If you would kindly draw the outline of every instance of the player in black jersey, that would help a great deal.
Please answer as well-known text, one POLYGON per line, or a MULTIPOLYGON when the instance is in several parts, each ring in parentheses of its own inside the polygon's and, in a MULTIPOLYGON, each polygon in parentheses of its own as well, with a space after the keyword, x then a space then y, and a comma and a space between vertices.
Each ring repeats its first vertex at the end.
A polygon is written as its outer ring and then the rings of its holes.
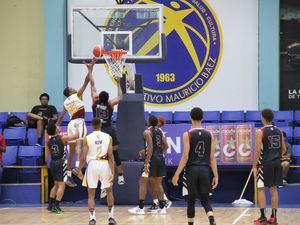
POLYGON ((261 114, 262 114, 262 122, 264 127, 256 131, 256 149, 253 162, 253 172, 255 179, 257 183, 258 191, 258 197, 260 208, 261 215, 258 219, 253 222, 257 225, 266 224, 277 224, 277 211, 279 199, 278 194, 277 187, 282 185, 281 157, 285 154, 286 150, 286 146, 284 141, 283 135, 280 129, 274 126, 272 123, 274 116, 274 112, 270 109, 264 109, 261 114), (268 221, 265 214, 266 206, 265 187, 269 187, 271 196, 272 213, 270 218, 268 221))
POLYGON ((65 146, 68 141, 72 141, 78 139, 79 137, 78 125, 75 125, 76 131, 75 135, 65 136, 61 136, 59 128, 54 123, 50 123, 47 128, 47 134, 51 137, 48 142, 46 146, 46 155, 51 155, 51 161, 50 168, 52 176, 54 180, 54 185, 50 192, 50 197, 49 204, 47 209, 53 212, 58 213, 63 213, 59 206, 59 204, 63 196, 65 187, 65 183, 64 183, 67 174, 66 161, 66 155, 65 146))
POLYGON ((101 131, 108 134, 112 137, 113 153, 116 164, 118 175, 118 184, 121 185, 125 184, 125 182, 123 174, 123 170, 120 157, 118 153, 118 147, 119 141, 118 141, 115 129, 112 125, 112 120, 113 108, 119 103, 122 98, 122 91, 120 85, 120 79, 115 79, 117 83, 118 90, 117 97, 109 101, 109 92, 101 91, 98 96, 93 77, 91 73, 90 81, 91 87, 91 95, 93 102, 92 108, 94 117, 101 118, 101 131))
POLYGON ((147 157, 145 161, 144 168, 142 174, 140 178, 139 195, 139 204, 137 207, 127 210, 132 214, 144 214, 144 201, 146 197, 148 180, 150 180, 150 183, 154 184, 156 190, 155 195, 158 195, 159 201, 159 214, 166 214, 164 195, 164 191, 162 185, 162 178, 166 176, 166 172, 165 159, 163 155, 166 151, 168 149, 168 145, 165 137, 161 129, 157 127, 158 119, 154 116, 150 116, 148 119, 149 128, 144 131, 144 136, 146 147, 146 153, 147 157))
POLYGON ((172 181, 176 187, 178 184, 179 176, 185 167, 185 173, 186 181, 183 185, 187 190, 187 202, 188 204, 187 209, 188 225, 194 225, 195 209, 195 199, 199 196, 202 205, 204 208, 209 219, 210 225, 216 225, 212 208, 209 202, 209 193, 211 193, 211 189, 215 189, 218 184, 218 175, 217 166, 214 154, 214 140, 213 135, 202 127, 201 123, 203 116, 203 111, 197 107, 191 110, 190 114, 192 125, 192 129, 183 134, 184 151, 180 162, 172 181), (210 181, 210 171, 212 170, 214 177, 212 183, 210 181))

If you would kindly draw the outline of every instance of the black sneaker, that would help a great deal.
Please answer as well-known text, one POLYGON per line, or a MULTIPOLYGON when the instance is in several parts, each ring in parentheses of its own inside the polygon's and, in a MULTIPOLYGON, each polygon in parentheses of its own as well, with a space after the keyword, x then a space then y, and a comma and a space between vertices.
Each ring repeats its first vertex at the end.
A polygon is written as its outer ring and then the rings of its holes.
POLYGON ((158 213, 159 209, 159 206, 157 204, 153 203, 151 207, 150 207, 147 209, 151 212, 149 213, 158 213))
POLYGON ((63 214, 64 212, 65 211, 61 210, 59 206, 53 206, 51 211, 54 213, 59 214, 63 214))
POLYGON ((47 208, 48 211, 52 211, 53 205, 51 204, 49 204, 47 208))
POLYGON ((110 217, 108 220, 108 224, 111 225, 117 225, 116 221, 115 220, 115 219, 110 217))
POLYGON ((89 225, 96 225, 96 220, 93 219, 89 221, 89 225))
POLYGON ((68 185, 70 187, 75 187, 78 185, 72 180, 74 179, 70 176, 67 177, 66 185, 68 185))

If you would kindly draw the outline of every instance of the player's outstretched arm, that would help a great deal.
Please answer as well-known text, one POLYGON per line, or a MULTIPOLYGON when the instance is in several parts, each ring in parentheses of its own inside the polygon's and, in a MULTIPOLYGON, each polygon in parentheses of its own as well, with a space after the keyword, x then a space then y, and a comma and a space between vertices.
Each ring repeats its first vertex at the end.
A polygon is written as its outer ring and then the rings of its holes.
POLYGON ((68 111, 64 108, 66 107, 63 107, 63 110, 60 115, 58 119, 57 120, 56 125, 59 126, 60 126, 61 123, 64 117, 67 112, 68 111))
POLYGON ((180 161, 179 165, 172 180, 173 185, 177 186, 178 184, 179 176, 185 167, 188 160, 189 154, 190 145, 189 140, 188 134, 186 131, 183 135, 183 139, 184 149, 183 154, 180 161))
MULTIPOLYGON (((99 97, 98 96, 96 87, 94 78, 93 73, 90 73, 89 82, 90 80, 91 93, 91 97, 93 102, 96 102, 94 101, 98 100, 99 97)), ((86 64, 86 65, 88 69, 88 64, 86 64)))
POLYGON ((153 152, 153 144, 151 134, 149 130, 145 130, 147 131, 144 131, 144 137, 146 141, 147 147, 146 149, 147 155, 145 163, 145 171, 148 175, 149 173, 149 168, 150 162, 153 152))
POLYGON ((95 65, 96 60, 97 59, 93 58, 90 63, 88 63, 84 62, 88 70, 88 72, 86 76, 83 84, 81 88, 78 90, 77 95, 80 98, 82 98, 82 96, 90 80, 90 77, 92 73, 94 65, 95 65))
POLYGON ((218 185, 218 174, 217 163, 215 157, 215 140, 212 134, 211 134, 212 136, 211 141, 211 145, 210 162, 212 171, 214 176, 212 184, 213 189, 215 189, 218 185))
POLYGON ((122 96, 122 92, 120 84, 120 78, 117 78, 115 79, 117 83, 117 88, 118 92, 117 93, 117 97, 111 100, 110 103, 110 104, 112 107, 118 104, 119 104, 120 100, 121 102, 122 96))

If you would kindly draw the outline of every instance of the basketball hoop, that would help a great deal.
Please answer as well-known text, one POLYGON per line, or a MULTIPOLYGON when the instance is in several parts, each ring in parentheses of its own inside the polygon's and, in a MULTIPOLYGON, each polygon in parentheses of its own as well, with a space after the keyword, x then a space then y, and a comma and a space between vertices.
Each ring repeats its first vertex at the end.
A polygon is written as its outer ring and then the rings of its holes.
POLYGON ((115 78, 121 78, 123 74, 123 68, 125 64, 126 58, 124 57, 127 53, 127 51, 121 50, 113 49, 110 51, 103 52, 103 56, 109 68, 109 74, 115 78))

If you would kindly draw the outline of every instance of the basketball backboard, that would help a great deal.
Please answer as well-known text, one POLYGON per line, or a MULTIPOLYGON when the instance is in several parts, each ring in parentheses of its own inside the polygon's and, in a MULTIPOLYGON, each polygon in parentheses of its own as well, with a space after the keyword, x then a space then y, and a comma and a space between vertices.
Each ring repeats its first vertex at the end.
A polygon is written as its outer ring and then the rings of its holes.
MULTIPOLYGON (((158 62, 164 60, 166 52, 165 37, 163 34, 163 6, 159 4, 148 5, 144 4, 139 5, 127 4, 122 5, 86 7, 68 7, 68 50, 69 62, 76 63, 80 63, 84 60, 90 60, 93 56, 92 51, 95 46, 101 44, 107 52, 112 49, 122 49, 127 51, 126 62, 130 63, 143 62, 158 62)), ((104 58, 100 58, 99 63, 105 63, 104 58)))

